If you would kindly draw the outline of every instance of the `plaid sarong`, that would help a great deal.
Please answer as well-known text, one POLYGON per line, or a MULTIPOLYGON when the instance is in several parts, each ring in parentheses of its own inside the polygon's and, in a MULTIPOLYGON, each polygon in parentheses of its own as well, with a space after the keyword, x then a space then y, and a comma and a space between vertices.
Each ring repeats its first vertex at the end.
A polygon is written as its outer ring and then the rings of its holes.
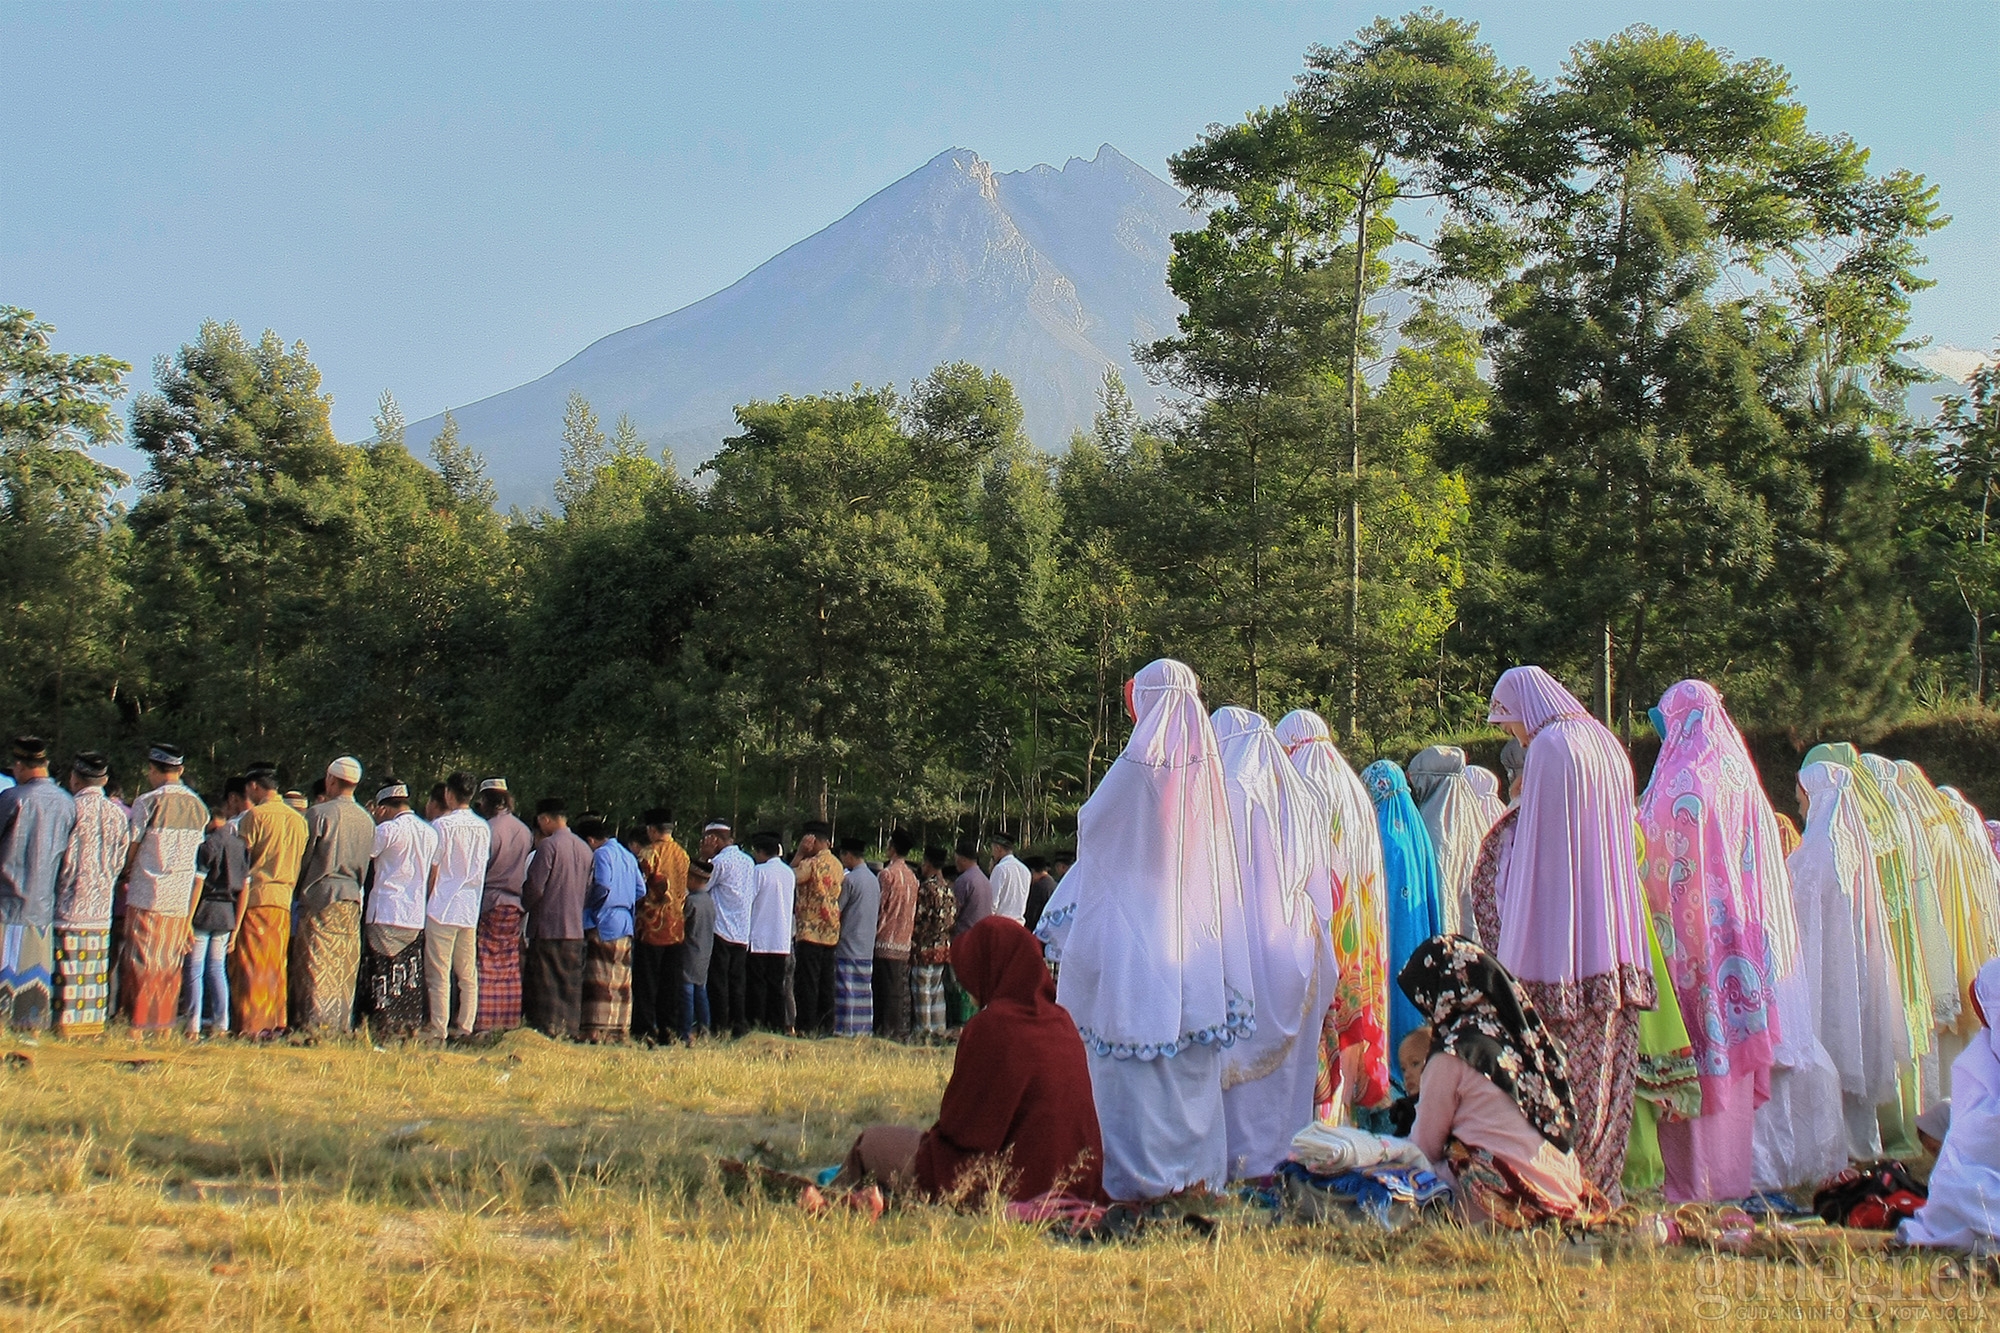
POLYGON ((482 914, 477 927, 476 954, 479 995, 474 1031, 506 1030, 520 1027, 523 1016, 522 956, 521 926, 524 914, 519 906, 497 903, 482 914))
POLYGON ((291 945, 291 1006, 293 1027, 303 1030, 318 1028, 342 1031, 350 1029, 362 951, 361 925, 362 903, 338 900, 316 910, 300 911, 291 945))
POLYGON ((246 908, 229 960, 231 1032, 252 1037, 285 1030, 287 1023, 287 969, 292 921, 291 908, 270 905, 246 908))
POLYGON ((836 1036, 867 1036, 873 1033, 873 959, 847 959, 836 957, 835 962, 835 1003, 834 1032, 836 1036))
POLYGON ((632 1005, 631 937, 605 942, 592 930, 586 936, 582 1010, 582 1035, 584 1040, 596 1043, 624 1041, 629 1028, 632 1005))
POLYGON ((912 969, 912 984, 916 1027, 918 1031, 929 1034, 943 1034, 946 1029, 946 1014, 944 996, 944 964, 917 964, 912 969))
POLYGON ((109 929, 56 930, 56 978, 57 1010, 55 1024, 58 1036, 84 1036, 104 1032, 108 1015, 109 981, 109 929))
POLYGON ((51 928, 9 923, 0 934, 0 1027, 12 1026, 15 1030, 38 1031, 49 1027, 50 1018, 54 954, 51 928))

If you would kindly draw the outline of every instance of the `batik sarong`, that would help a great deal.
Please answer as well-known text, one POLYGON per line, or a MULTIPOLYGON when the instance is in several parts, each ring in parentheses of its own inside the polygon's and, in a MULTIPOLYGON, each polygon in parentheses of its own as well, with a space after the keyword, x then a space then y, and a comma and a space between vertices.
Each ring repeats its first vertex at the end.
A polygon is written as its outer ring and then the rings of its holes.
POLYGON ((475 1031, 507 1030, 521 1026, 523 1014, 521 907, 497 903, 481 915, 476 933, 476 961, 478 981, 478 1006, 474 1026, 475 1031))
POLYGON ((174 1026, 182 987, 184 959, 191 939, 188 916, 170 916, 128 905, 124 918, 124 931, 119 964, 121 1000, 135 1032, 164 1031, 174 1026))
POLYGON ((839 1036, 872 1036, 874 1019, 873 980, 874 958, 856 960, 836 957, 835 962, 835 990, 834 1035, 839 1036))
POLYGON ((917 964, 912 969, 912 988, 915 1026, 920 1033, 942 1035, 946 1029, 946 1013, 944 993, 944 964, 917 964))
POLYGON ((51 928, 9 923, 0 932, 0 1027, 10 1026, 20 1031, 39 1031, 47 1028, 50 1020, 54 954, 51 928))
POLYGON ((596 1043, 624 1041, 629 1028, 632 1006, 631 937, 605 942, 593 932, 587 932, 583 986, 581 1032, 584 1040, 596 1043))
POLYGON ((342 901, 299 913, 291 946, 290 1007, 293 1027, 303 1030, 317 1028, 345 1031, 350 1029, 362 950, 360 902, 342 901))
POLYGON ((524 1015, 529 1026, 552 1037, 573 1038, 579 1034, 586 947, 584 940, 534 939, 529 943, 524 980, 524 1015))
POLYGON ((61 1036, 86 1036, 104 1032, 108 1016, 109 986, 109 929, 56 930, 56 1033, 61 1036))
POLYGON ((269 905, 245 909, 229 959, 231 1030, 238 1035, 253 1037, 284 1031, 287 1021, 287 964, 290 950, 291 908, 269 905))
POLYGON ((1605 1222, 1613 1210, 1609 1200, 1586 1178, 1576 1207, 1550 1197, 1527 1179, 1517 1174, 1505 1161, 1485 1149, 1469 1147, 1455 1137, 1446 1143, 1446 1157, 1453 1173, 1457 1194, 1478 1208, 1497 1225, 1514 1230, 1529 1230, 1552 1221, 1585 1228, 1605 1222))
POLYGON ((423 933, 421 929, 369 927, 360 968, 361 1015, 376 1036, 407 1035, 424 1026, 426 1011, 423 933), (384 952, 385 947, 397 947, 394 953, 384 952))
POLYGON ((1572 1019, 1554 1019, 1544 1014, 1544 1024, 1563 1045, 1576 1114, 1572 1143, 1584 1176, 1616 1206, 1622 1202, 1622 1178, 1630 1133, 1638 1065, 1639 1010, 1620 1008, 1609 1011, 1584 1012, 1572 1019))

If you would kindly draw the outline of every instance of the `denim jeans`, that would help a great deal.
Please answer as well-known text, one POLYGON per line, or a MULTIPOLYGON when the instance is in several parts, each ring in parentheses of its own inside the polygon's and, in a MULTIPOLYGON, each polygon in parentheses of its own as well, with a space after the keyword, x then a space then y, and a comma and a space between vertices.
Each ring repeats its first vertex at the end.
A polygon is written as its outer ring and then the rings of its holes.
POLYGON ((229 989, 226 964, 230 931, 207 932, 195 931, 192 937, 192 946, 186 960, 183 987, 191 1036, 199 1036, 202 1030, 204 1013, 208 1015, 208 1029, 225 1034, 229 1031, 229 989))
POLYGON ((698 1027, 706 1033, 711 1029, 711 1015, 706 985, 684 982, 682 986, 683 1002, 679 1015, 679 1034, 684 1041, 690 1039, 694 1028, 698 1027))

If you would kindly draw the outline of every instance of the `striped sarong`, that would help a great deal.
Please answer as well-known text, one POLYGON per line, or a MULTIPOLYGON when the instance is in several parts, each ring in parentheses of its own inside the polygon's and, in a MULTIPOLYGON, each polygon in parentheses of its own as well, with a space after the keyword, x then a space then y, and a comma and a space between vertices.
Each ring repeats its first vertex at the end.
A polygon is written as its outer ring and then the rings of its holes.
POLYGON ((523 1015, 522 954, 521 926, 524 914, 519 906, 497 903, 481 915, 476 934, 476 961, 478 981, 478 1006, 473 1031, 505 1030, 520 1027, 523 1015))
POLYGON ((287 973, 292 919, 290 907, 270 905, 246 908, 228 961, 232 1032, 251 1038, 284 1030, 287 1022, 287 973))
POLYGON ((72 930, 59 928, 56 932, 56 1033, 61 1036, 84 1036, 102 1033, 107 1023, 109 994, 109 929, 72 930))
POLYGON ((290 1002, 292 1025, 301 1031, 317 1028, 347 1031, 351 1026, 361 953, 361 902, 339 901, 299 913, 291 946, 290 1002))
POLYGON ((873 959, 850 959, 835 957, 835 999, 834 1032, 836 1036, 865 1036, 873 1033, 873 959))
POLYGON ((946 1031, 946 1013, 944 995, 944 964, 920 964, 913 965, 911 970, 915 1024, 918 1032, 940 1035, 946 1031))
POLYGON ((631 937, 603 942, 594 931, 586 932, 586 952, 583 982, 582 1011, 582 1035, 584 1040, 596 1043, 624 1041, 630 1027, 632 1003, 631 937))
POLYGON ((39 1031, 49 1027, 52 992, 53 945, 50 927, 35 927, 22 924, 8 924, 0 932, 0 1027, 10 1026, 21 1031, 39 1031))
POLYGON ((119 962, 121 1005, 125 1008, 135 1032, 163 1032, 175 1026, 183 980, 183 963, 191 940, 189 918, 128 906, 124 916, 124 932, 119 962))

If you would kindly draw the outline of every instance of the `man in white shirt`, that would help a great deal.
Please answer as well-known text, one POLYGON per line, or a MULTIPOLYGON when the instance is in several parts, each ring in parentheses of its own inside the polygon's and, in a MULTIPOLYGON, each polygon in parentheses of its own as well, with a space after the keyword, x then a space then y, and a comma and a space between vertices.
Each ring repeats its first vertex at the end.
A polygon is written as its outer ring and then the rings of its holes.
POLYGON ((428 1002, 427 1037, 445 1040, 454 980, 458 991, 457 1022, 450 1024, 449 1036, 470 1036, 478 1008, 476 932, 491 838, 490 826, 470 807, 476 788, 473 776, 462 771, 451 774, 441 789, 445 812, 431 824, 438 838, 429 869, 424 960, 428 1002))
POLYGON ((364 908, 360 1008, 376 1035, 407 1034, 423 1026, 425 999, 423 956, 427 887, 439 840, 436 831, 411 810, 409 789, 401 782, 391 782, 377 793, 374 811, 377 822, 372 848, 373 881, 364 908))
POLYGON ((758 833, 752 838, 751 855, 755 865, 755 895, 751 905, 747 996, 748 1020, 755 1025, 777 1033, 787 1031, 786 994, 788 989, 786 972, 793 940, 795 871, 780 858, 780 844, 776 833, 758 833))
POLYGON ((711 1031, 717 1034, 727 1031, 740 1038, 750 1030, 747 1006, 747 974, 751 911, 756 888, 757 868, 749 855, 735 843, 731 825, 720 820, 710 822, 704 829, 699 855, 713 866, 708 888, 715 910, 714 943, 709 965, 708 994, 711 1010, 711 1031))
POLYGON ((991 840, 993 863, 989 876, 993 897, 993 914, 1007 917, 1018 922, 1024 921, 1032 877, 1025 864, 1014 856, 1014 840, 1005 834, 995 834, 991 840))

